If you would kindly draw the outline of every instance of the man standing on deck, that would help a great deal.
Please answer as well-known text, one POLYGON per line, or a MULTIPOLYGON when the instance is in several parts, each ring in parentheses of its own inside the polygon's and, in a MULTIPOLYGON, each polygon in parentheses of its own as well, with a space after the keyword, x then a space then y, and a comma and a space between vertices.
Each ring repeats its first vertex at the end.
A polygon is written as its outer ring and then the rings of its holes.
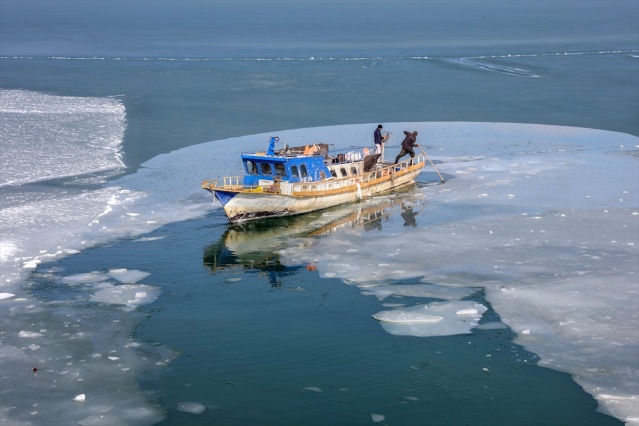
POLYGON ((405 137, 401 144, 402 148, 395 160, 395 164, 397 164, 400 158, 406 155, 406 154, 410 154, 410 157, 413 158, 415 157, 415 153, 412 147, 419 146, 416 142, 416 137, 418 134, 417 130, 411 133, 407 131, 404 131, 405 137))
POLYGON ((381 154, 382 150, 382 145, 384 141, 384 139, 382 135, 381 130, 383 128, 382 124, 379 124, 374 132, 375 153, 380 154, 381 154))

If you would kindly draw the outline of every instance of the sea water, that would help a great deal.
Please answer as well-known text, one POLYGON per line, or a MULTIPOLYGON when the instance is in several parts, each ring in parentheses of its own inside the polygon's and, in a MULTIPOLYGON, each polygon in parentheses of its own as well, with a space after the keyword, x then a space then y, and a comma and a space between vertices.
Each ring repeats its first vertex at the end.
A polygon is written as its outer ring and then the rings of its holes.
POLYGON ((636 424, 639 375, 637 297, 639 80, 637 7, 633 2, 502 2, 233 2, 20 2, 0 1, 0 192, 0 322, 0 418, 3 424, 437 424, 636 424), (386 153, 394 157, 404 130, 415 130, 446 184, 429 164, 411 190, 297 218, 233 228, 199 185, 202 179, 238 174, 240 151, 262 148, 270 134, 291 145, 325 142, 342 146, 372 144, 372 131, 380 121, 394 135, 386 153))

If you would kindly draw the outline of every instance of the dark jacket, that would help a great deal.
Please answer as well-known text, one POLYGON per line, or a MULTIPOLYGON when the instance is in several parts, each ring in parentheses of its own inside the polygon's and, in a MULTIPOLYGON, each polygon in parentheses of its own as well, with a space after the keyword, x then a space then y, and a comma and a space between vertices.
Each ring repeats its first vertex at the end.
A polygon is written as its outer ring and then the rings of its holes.
POLYGON ((402 148, 410 152, 413 152, 412 147, 416 146, 417 145, 416 141, 416 137, 411 133, 413 132, 404 131, 405 137, 401 144, 402 148))
POLYGON ((374 135, 374 143, 377 144, 382 144, 382 136, 381 131, 379 128, 375 130, 374 135))

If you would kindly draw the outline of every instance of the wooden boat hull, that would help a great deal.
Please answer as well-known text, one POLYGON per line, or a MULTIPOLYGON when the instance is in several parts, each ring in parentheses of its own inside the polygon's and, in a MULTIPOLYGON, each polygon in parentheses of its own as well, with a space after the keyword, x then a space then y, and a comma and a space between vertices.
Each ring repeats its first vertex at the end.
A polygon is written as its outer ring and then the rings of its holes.
POLYGON ((417 162, 413 165, 400 165, 396 167, 386 167, 386 172, 374 173, 348 179, 292 185, 283 182, 277 193, 228 189, 214 187, 208 188, 222 204, 225 212, 230 221, 234 223, 263 218, 290 216, 306 213, 356 201, 365 197, 371 197, 413 183, 415 178, 424 166, 424 162, 417 162))

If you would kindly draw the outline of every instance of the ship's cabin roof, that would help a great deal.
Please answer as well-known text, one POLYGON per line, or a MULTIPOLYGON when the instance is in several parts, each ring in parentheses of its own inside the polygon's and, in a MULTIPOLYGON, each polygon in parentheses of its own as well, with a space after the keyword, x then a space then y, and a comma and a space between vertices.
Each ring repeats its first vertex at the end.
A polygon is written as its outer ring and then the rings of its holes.
POLYGON ((243 154, 242 159, 245 172, 244 185, 254 186, 258 185, 261 180, 271 181, 275 179, 292 182, 308 182, 319 181, 331 176, 330 172, 325 162, 324 157, 319 155, 305 156, 284 156, 261 154, 243 154))
MULTIPOLYGON (((242 153, 242 159, 245 172, 244 185, 251 186, 257 186, 277 180, 289 182, 315 182, 327 179, 340 177, 353 176, 362 172, 353 164, 369 158, 368 148, 356 147, 351 147, 334 150, 330 150, 327 144, 318 144, 296 147, 286 147, 278 151, 274 151, 274 143, 280 139, 272 138, 267 152, 242 153)), ((378 158, 371 158, 373 164, 378 158)))

